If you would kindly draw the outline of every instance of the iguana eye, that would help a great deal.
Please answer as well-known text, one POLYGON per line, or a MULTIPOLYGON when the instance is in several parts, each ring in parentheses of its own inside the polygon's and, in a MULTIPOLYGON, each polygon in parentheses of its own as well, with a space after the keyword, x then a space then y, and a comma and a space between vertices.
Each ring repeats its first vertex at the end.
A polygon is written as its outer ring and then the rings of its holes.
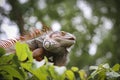
POLYGON ((66 33, 63 31, 61 31, 61 35, 64 36, 65 36, 66 33))

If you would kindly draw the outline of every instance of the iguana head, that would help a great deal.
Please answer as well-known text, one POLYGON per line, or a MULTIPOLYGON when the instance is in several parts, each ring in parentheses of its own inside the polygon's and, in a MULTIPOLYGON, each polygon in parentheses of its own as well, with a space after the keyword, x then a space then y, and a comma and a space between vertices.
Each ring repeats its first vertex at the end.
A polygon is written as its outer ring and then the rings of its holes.
POLYGON ((43 42, 43 47, 48 51, 55 53, 59 52, 64 49, 71 47, 75 42, 75 36, 67 32, 61 31, 55 31, 57 32, 52 32, 47 35, 43 42))

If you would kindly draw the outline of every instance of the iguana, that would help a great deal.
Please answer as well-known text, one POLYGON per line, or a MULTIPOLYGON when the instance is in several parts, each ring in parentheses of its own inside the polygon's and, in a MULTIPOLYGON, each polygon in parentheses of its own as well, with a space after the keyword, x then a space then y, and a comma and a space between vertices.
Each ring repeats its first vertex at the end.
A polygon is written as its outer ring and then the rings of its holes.
POLYGON ((68 51, 67 52, 67 48, 71 47, 75 42, 75 36, 67 32, 63 31, 54 31, 50 30, 48 27, 43 26, 43 27, 42 31, 41 31, 37 29, 33 30, 35 31, 33 32, 28 35, 23 36, 18 39, 17 39, 1 40, 0 43, 0 47, 4 48, 7 52, 12 51, 14 52, 16 50, 13 48, 15 43, 18 41, 24 42, 28 44, 30 49, 33 53, 33 58, 37 60, 37 61, 41 61, 44 57, 45 56, 49 59, 47 60, 54 63, 54 65, 59 66, 64 66, 66 64, 68 51))

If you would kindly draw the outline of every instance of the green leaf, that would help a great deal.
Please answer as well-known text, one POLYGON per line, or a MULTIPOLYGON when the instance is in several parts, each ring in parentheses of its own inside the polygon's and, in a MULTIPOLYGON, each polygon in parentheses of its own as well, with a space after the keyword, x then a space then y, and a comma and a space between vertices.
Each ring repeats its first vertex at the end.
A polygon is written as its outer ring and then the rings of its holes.
POLYGON ((21 80, 24 80, 23 76, 19 73, 17 69, 14 68, 16 67, 8 66, 0 66, 0 70, 6 71, 6 72, 10 74, 8 75, 10 75, 17 78, 21 80))
POLYGON ((0 48, 0 57, 5 54, 5 50, 2 48, 0 48))
POLYGON ((103 66, 99 65, 99 67, 97 66, 90 66, 90 70, 95 70, 90 74, 89 78, 93 78, 98 74, 99 74, 100 71, 98 69, 103 66))
POLYGON ((57 74, 54 70, 54 66, 49 66, 49 69, 48 69, 50 76, 54 79, 58 78, 57 77, 56 74, 57 74))
POLYGON ((76 67, 71 67, 71 69, 72 71, 77 72, 79 69, 76 67))
POLYGON ((64 73, 60 73, 59 70, 62 70, 60 69, 64 67, 52 66, 54 65, 49 65, 48 68, 49 74, 47 74, 51 76, 48 76, 55 80, 65 80, 65 76, 64 72, 66 71, 60 71, 64 73))
POLYGON ((48 67, 45 66, 47 65, 44 65, 42 66, 39 68, 38 68, 37 72, 38 70, 39 74, 35 72, 33 73, 36 73, 38 78, 41 80, 47 80, 48 72, 47 73, 48 67))
POLYGON ((48 76, 46 69, 48 69, 44 67, 46 66, 43 66, 37 69, 31 69, 31 73, 35 75, 38 79, 43 80, 47 80, 47 76, 48 76))
POLYGON ((64 73, 66 74, 66 78, 69 80, 75 80, 75 76, 73 72, 70 70, 68 70, 64 73))
POLYGON ((106 72, 106 76, 110 77, 111 78, 116 78, 120 77, 120 73, 119 75, 117 72, 111 71, 113 72, 106 72))
POLYGON ((119 64, 115 64, 112 68, 112 70, 117 71, 119 71, 120 67, 120 65, 119 64))
POLYGON ((47 80, 47 76, 48 76, 47 72, 47 68, 44 66, 39 67, 41 68, 34 68, 32 67, 32 63, 28 62, 24 63, 21 63, 21 66, 31 73, 35 76, 40 80, 47 80))
POLYGON ((30 71, 32 67, 31 68, 32 64, 33 63, 27 62, 25 63, 21 63, 21 66, 25 69, 29 71, 30 71))
POLYGON ((84 70, 80 70, 79 73, 80 79, 82 80, 86 80, 87 75, 85 71, 84 70))
POLYGON ((108 63, 104 64, 101 66, 107 69, 111 68, 110 67, 108 63))
POLYGON ((98 66, 90 66, 90 68, 88 69, 93 70, 97 70, 98 68, 98 66))
POLYGON ((18 60, 23 61, 25 61, 26 60, 28 56, 27 55, 27 48, 28 48, 27 44, 23 43, 17 42, 15 47, 16 49, 16 53, 18 57, 18 60))
POLYGON ((105 80, 106 74, 106 69, 102 69, 98 70, 98 77, 97 78, 101 80, 105 80))
POLYGON ((0 58, 0 65, 7 64, 7 65, 11 63, 9 62, 13 59, 14 55, 15 54, 11 54, 9 55, 5 55, 1 57, 0 58))
POLYGON ((10 79, 8 80, 13 80, 13 77, 6 72, 2 71, 0 72, 1 76, 0 74, 0 80, 7 80, 10 79))
POLYGON ((32 53, 29 48, 27 44, 26 46, 26 52, 28 57, 28 61, 31 62, 33 62, 33 58, 32 53))
POLYGON ((12 64, 15 66, 18 71, 23 77, 24 78, 28 77, 27 76, 27 74, 23 68, 20 63, 22 63, 17 59, 19 58, 15 55, 12 60, 12 64))

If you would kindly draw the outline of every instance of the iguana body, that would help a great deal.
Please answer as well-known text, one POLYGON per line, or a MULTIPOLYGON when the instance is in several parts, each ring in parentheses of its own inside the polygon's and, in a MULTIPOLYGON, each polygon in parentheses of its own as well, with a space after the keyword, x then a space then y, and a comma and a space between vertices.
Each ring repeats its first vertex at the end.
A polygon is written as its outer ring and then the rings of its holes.
MULTIPOLYGON (((23 37, 23 41, 22 39, 18 39, 28 44, 30 49, 33 53, 33 57, 38 61, 41 61, 45 55, 47 57, 49 61, 54 63, 55 65, 60 66, 61 66, 65 65, 68 52, 67 49, 68 48, 73 45, 75 41, 75 37, 71 34, 63 31, 55 31, 57 32, 51 31, 47 31, 47 32, 42 34, 41 36, 41 33, 40 35, 41 31, 37 31, 37 33, 36 31, 34 35, 37 36, 33 38, 33 37, 30 36, 32 35, 27 36, 26 35, 24 39, 23 37)), ((9 48, 13 49, 13 51, 15 50, 11 47, 15 46, 13 44, 12 46, 8 48, 8 47, 5 49, 11 49, 9 48)), ((2 43, 1 45, 3 45, 2 43)))

